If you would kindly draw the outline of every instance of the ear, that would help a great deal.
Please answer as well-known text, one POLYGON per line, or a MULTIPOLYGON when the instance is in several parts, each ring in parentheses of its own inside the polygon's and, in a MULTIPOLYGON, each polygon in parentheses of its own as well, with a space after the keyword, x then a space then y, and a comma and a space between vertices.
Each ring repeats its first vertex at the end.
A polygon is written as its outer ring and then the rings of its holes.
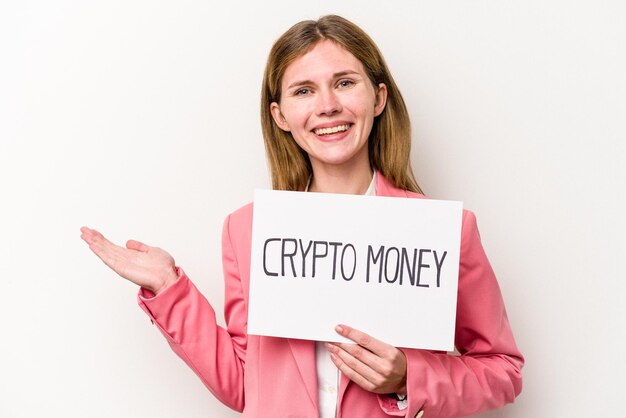
POLYGON ((379 116, 385 108, 387 99, 387 88, 384 83, 380 83, 376 92, 376 100, 374 112, 375 116, 379 116))
POLYGON ((278 103, 274 102, 272 102, 270 106, 270 112, 272 116, 272 117, 279 128, 283 130, 283 131, 290 132, 290 129, 281 111, 280 112, 280 107, 278 103))

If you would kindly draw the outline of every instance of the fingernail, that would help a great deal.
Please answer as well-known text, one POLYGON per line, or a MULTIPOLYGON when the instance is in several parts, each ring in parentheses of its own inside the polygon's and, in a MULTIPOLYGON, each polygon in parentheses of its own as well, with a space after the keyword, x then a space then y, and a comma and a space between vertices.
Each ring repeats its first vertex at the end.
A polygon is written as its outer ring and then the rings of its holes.
POLYGON ((339 325, 337 325, 335 329, 338 333, 343 334, 344 330, 343 327, 342 327, 339 325))

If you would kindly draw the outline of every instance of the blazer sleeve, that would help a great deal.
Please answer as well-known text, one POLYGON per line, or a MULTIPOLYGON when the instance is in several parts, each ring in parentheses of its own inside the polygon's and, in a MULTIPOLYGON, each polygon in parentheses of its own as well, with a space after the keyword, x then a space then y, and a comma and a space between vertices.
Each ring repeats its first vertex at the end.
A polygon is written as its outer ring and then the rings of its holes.
POLYGON ((233 251, 228 228, 230 217, 225 220, 223 235, 223 263, 226 291, 225 310, 228 327, 225 329, 217 325, 215 313, 207 299, 203 296, 180 268, 178 280, 156 296, 145 289, 140 289, 138 297, 139 305, 149 316, 162 333, 173 350, 200 378, 213 395, 230 408, 242 412, 244 405, 244 377, 247 336, 246 332, 247 312, 240 280, 237 261, 233 251))
POLYGON ((408 408, 401 411, 397 409, 396 403, 382 397, 379 398, 381 406, 388 414, 411 417, 423 411, 423 417, 462 417, 497 408, 513 401, 522 389, 521 370, 524 360, 515 343, 497 280, 483 249, 477 227, 475 215, 469 211, 464 211, 462 230, 457 307, 455 334, 455 345, 460 355, 422 350, 403 349, 407 359, 407 380, 408 408))

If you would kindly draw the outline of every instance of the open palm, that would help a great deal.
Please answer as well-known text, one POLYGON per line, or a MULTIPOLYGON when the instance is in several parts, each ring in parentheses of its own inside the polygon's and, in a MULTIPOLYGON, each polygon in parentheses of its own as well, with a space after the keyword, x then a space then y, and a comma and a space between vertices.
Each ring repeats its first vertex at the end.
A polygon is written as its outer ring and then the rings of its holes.
POLYGON ((88 244, 90 249, 109 267, 119 275, 140 286, 157 294, 176 280, 177 276, 173 257, 163 249, 152 247, 135 240, 128 240, 125 247, 114 244, 104 237, 99 231, 85 227, 81 227, 81 238, 88 244))

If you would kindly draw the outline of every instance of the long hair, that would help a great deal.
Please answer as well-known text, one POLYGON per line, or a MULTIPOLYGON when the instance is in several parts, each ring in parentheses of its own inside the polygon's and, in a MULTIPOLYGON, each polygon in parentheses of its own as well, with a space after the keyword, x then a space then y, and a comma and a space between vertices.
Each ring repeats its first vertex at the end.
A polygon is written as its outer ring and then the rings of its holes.
POLYGON ((282 79, 287 68, 293 61, 310 51, 321 40, 331 40, 345 49, 357 58, 362 64, 373 86, 385 83, 388 93, 386 106, 382 113, 375 118, 368 141, 368 148, 370 164, 373 169, 377 170, 395 186, 402 189, 421 193, 411 168, 410 161, 411 133, 410 121, 404 100, 376 44, 363 30, 353 23, 339 16, 327 15, 316 21, 310 20, 300 22, 294 25, 275 42, 270 52, 264 74, 261 98, 261 121, 265 145, 272 181, 273 188, 279 190, 304 190, 312 171, 311 165, 308 155, 295 142, 290 132, 286 132, 278 127, 271 116, 270 107, 272 102, 280 103, 282 79))

